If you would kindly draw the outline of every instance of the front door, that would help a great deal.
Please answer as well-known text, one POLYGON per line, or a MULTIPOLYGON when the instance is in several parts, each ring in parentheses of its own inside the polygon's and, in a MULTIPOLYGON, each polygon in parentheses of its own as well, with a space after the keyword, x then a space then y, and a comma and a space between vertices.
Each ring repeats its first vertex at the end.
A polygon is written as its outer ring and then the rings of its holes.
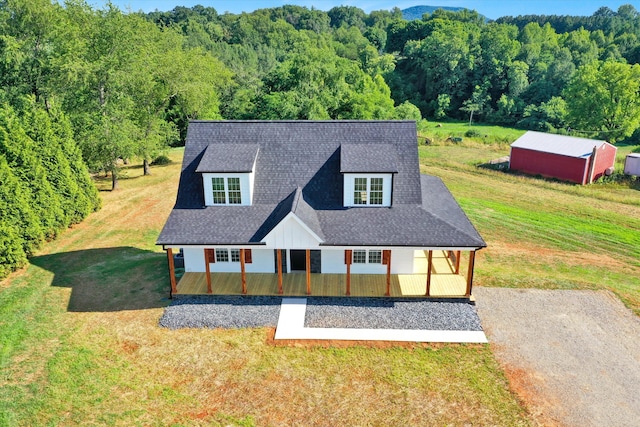
POLYGON ((290 250, 290 263, 292 272, 297 271, 306 271, 306 250, 290 250))

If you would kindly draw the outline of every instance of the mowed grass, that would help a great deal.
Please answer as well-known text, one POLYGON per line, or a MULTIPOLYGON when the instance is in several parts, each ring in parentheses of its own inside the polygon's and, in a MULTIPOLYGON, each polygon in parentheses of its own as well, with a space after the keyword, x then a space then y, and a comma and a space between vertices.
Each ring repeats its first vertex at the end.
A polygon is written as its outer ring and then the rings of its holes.
POLYGON ((428 138, 432 143, 439 144, 447 143, 449 138, 461 138, 463 143, 475 142, 486 143, 496 143, 509 144, 525 133, 525 131, 513 128, 504 127, 479 123, 472 123, 470 126, 468 121, 448 121, 446 122, 428 122, 425 127, 421 125, 419 135, 422 138, 428 138))
MULTIPOLYGON (((510 389, 488 346, 446 345, 423 345, 370 347, 274 346, 269 329, 218 330, 192 329, 169 331, 156 325, 168 300, 168 281, 165 254, 153 244, 174 202, 182 152, 174 149, 170 154, 175 163, 152 169, 153 176, 143 178, 141 168, 132 165, 117 192, 102 191, 103 209, 44 247, 25 270, 15 273, 0 285, 0 426, 41 426, 112 425, 116 426, 271 425, 329 426, 334 425, 499 425, 504 426, 531 425, 530 418, 510 389)), ((446 167, 440 170, 461 195, 474 218, 486 208, 477 208, 461 189, 465 174, 477 176, 471 168, 460 176, 446 167)), ((498 265, 486 257, 478 264, 480 280, 487 283, 488 271, 498 265)), ((109 188, 109 180, 100 178, 99 186, 109 188)), ((489 240, 499 239, 496 233, 489 235, 489 240)))
MULTIPOLYGON (((608 289, 618 295, 635 313, 640 314, 640 187, 639 183, 621 184, 597 184, 582 186, 523 176, 488 169, 477 166, 508 154, 508 144, 488 144, 484 147, 474 143, 464 143, 458 146, 428 146, 419 148, 423 172, 441 176, 487 242, 489 247, 479 252, 475 285, 555 289, 608 289)), ((623 158, 629 147, 618 154, 623 158)))

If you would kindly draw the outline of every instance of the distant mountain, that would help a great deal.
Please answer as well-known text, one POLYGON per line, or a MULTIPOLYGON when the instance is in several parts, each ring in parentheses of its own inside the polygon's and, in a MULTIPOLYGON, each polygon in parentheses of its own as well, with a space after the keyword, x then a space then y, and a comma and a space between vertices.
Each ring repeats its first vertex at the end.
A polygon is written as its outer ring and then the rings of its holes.
POLYGON ((432 6, 424 6, 415 6, 402 10, 403 19, 408 20, 412 20, 421 19, 425 13, 432 13, 438 9, 442 9, 455 12, 465 9, 461 7, 432 6))

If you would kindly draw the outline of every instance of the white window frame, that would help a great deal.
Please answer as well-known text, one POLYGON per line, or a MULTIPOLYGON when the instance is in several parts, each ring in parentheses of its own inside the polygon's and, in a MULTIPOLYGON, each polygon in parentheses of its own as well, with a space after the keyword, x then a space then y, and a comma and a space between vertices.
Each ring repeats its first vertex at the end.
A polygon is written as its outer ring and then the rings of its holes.
POLYGON ((382 264, 382 260, 383 256, 382 250, 374 249, 376 250, 368 250, 367 253, 367 262, 370 264, 382 264))
POLYGON ((252 199, 252 177, 253 173, 235 173, 231 174, 221 173, 202 173, 204 196, 204 201, 206 206, 250 206, 252 199), (224 194, 222 190, 222 185, 219 186, 221 190, 217 190, 218 197, 218 202, 214 203, 214 195, 213 184, 216 179, 221 180, 224 185, 224 194), (224 203, 221 202, 224 197, 224 203))
POLYGON ((216 263, 240 263, 240 249, 215 248, 215 259, 216 263))
POLYGON ((212 201, 213 205, 242 205, 242 199, 241 182, 239 177, 211 177, 212 191, 212 201), (214 193, 218 192, 221 193, 221 190, 213 190, 213 184, 214 180, 220 180, 220 178, 223 182, 224 190, 224 201, 221 203, 215 201, 214 193), (230 180, 237 181, 237 190, 230 190, 230 180), (232 196, 232 193, 234 202, 232 202, 231 194, 232 196))
POLYGON ((384 179, 381 177, 354 177, 353 206, 383 206, 384 183, 384 179), (379 203, 372 203, 372 199, 371 195, 373 190, 372 189, 373 180, 376 180, 376 185, 378 182, 382 189, 374 191, 379 194, 379 199, 377 198, 375 199, 379 200, 379 203), (365 186, 365 190, 356 190, 357 182, 359 180, 364 180, 365 186))
POLYGON ((355 264, 366 264, 367 258, 367 251, 365 250, 353 250, 353 259, 352 263, 355 264), (363 257, 363 258, 360 257, 364 256, 363 257))
POLYGON ((215 251, 215 259, 216 263, 226 263, 230 262, 228 249, 224 248, 216 248, 215 251))
MULTIPOLYGON (((392 174, 344 174, 344 207, 387 207, 391 206, 392 174), (382 189, 375 189, 373 192, 378 196, 374 199, 380 203, 372 203, 372 182, 374 187, 379 183, 382 189), (356 190, 357 185, 356 182, 364 180, 367 187, 363 190, 356 190)), ((358 184, 362 186, 362 181, 358 184)))
POLYGON ((353 250, 352 257, 352 264, 382 264, 382 250, 375 249, 367 250, 361 249, 353 250), (364 258, 360 258, 363 254, 364 258), (355 258, 359 258, 358 262, 355 258))

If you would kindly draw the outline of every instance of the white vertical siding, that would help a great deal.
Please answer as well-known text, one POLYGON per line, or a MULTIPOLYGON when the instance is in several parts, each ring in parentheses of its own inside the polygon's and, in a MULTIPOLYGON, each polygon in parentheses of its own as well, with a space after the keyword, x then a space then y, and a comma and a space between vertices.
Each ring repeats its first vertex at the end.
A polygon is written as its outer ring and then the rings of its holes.
POLYGON ((282 249, 314 249, 318 247, 320 242, 300 223, 300 221, 291 214, 277 225, 263 240, 268 247, 282 249))

